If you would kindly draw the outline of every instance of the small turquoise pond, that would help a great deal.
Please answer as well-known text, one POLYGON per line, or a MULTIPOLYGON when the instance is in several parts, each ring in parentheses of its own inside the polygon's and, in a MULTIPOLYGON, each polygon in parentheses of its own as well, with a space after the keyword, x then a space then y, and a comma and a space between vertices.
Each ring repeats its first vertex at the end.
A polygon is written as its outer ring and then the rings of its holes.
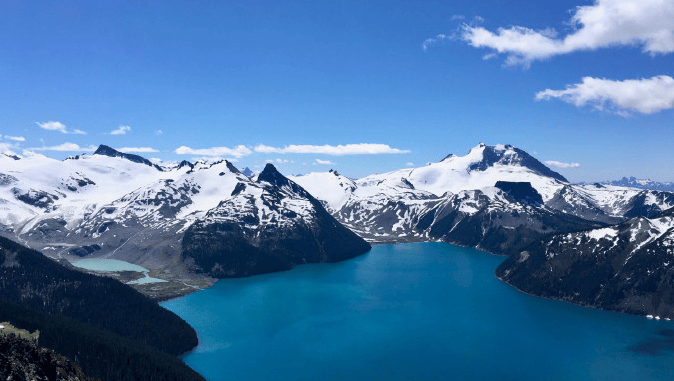
POLYGON ((166 282, 166 280, 149 277, 148 274, 149 270, 137 265, 124 261, 112 259, 90 258, 92 259, 83 259, 72 263, 72 265, 81 268, 94 271, 108 271, 112 272, 125 271, 131 271, 142 272, 145 277, 134 281, 128 282, 128 284, 140 284, 160 282, 166 282))

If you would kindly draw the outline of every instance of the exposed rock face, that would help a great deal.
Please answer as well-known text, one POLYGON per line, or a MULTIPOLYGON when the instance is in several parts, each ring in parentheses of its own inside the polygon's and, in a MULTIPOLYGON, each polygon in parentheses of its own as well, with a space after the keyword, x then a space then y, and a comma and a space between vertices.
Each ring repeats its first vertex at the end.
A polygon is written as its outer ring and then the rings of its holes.
POLYGON ((430 163, 423 167, 400 170, 369 176, 355 181, 334 173, 315 173, 291 178, 318 197, 339 221, 371 242, 387 242, 441 240, 450 243, 476 247, 498 254, 518 253, 520 248, 546 235, 589 229, 622 222, 631 217, 638 215, 650 217, 674 205, 674 194, 611 186, 569 184, 564 177, 553 171, 523 151, 510 145, 488 146, 481 143, 464 156, 449 155, 439 163, 430 163))
POLYGON ((655 218, 638 217, 615 226, 575 233, 557 235, 548 240, 528 247, 505 261, 495 272, 499 278, 525 292, 535 295, 568 301, 578 304, 629 313, 674 318, 674 208, 655 218))
POLYGON ((462 192, 447 197, 435 206, 422 214, 415 228, 420 231, 425 231, 429 238, 459 245, 475 247, 497 254, 510 255, 529 244, 555 232, 569 232, 603 226, 603 224, 588 221, 577 217, 536 206, 536 197, 527 186, 513 185, 503 187, 511 190, 515 195, 527 199, 523 200, 513 199, 510 195, 498 188, 462 192))
POLYGON ((511 145, 495 146, 489 146, 481 143, 477 148, 483 148, 483 156, 481 160, 471 163, 469 167, 469 171, 484 171, 498 164, 503 165, 519 166, 527 168, 543 176, 549 177, 564 182, 568 182, 562 175, 552 170, 526 152, 511 145))
POLYGON ((316 199, 298 185, 281 174, 269 163, 254 183, 238 184, 232 193, 232 197, 220 203, 218 207, 209 211, 205 218, 196 222, 188 228, 182 242, 183 256, 195 271, 205 272, 218 278, 247 276, 289 269, 299 264, 335 262, 351 258, 369 251, 370 245, 335 220, 316 199))
POLYGON ((5 336, 0 333, 0 374, 3 380, 68 381, 93 381, 94 379, 86 376, 79 366, 63 356, 58 354, 51 350, 40 347, 35 343, 31 341, 11 336, 5 336))
POLYGON ((518 182, 496 181, 495 187, 500 189, 503 191, 514 200, 522 204, 535 206, 539 206, 543 205, 543 197, 532 187, 530 182, 518 182))
POLYGON ((120 157, 136 163, 139 163, 154 167, 161 171, 162 170, 159 166, 155 166, 152 162, 138 155, 122 153, 106 145, 100 145, 93 155, 102 155, 112 157, 120 157))

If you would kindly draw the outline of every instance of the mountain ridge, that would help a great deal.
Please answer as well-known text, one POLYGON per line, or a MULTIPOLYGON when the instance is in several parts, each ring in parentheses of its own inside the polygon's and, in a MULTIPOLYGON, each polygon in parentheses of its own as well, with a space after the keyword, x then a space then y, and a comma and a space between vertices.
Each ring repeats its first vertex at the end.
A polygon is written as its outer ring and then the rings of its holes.
POLYGON ((572 184, 521 149, 510 145, 477 145, 464 156, 448 155, 440 162, 352 179, 332 171, 285 177, 271 164, 254 176, 242 173, 229 161, 162 164, 148 165, 145 160, 132 159, 102 147, 103 154, 93 154, 61 162, 38 155, 17 160, 0 157, 10 172, 0 174, 0 234, 16 238, 56 259, 109 258, 123 260, 149 268, 151 276, 169 281, 161 285, 134 286, 157 298, 179 295, 212 285, 217 278, 249 275, 287 269, 298 264, 342 260, 367 251, 370 243, 438 241, 479 248, 497 254, 517 256, 528 246, 557 235, 608 227, 635 218, 650 218, 674 206, 674 193, 600 184, 572 184), (343 237, 342 251, 331 251, 341 244, 331 237, 343 237), (152 293, 161 288, 172 290, 162 295, 152 293), (216 249, 208 249, 208 241, 217 242, 216 249))

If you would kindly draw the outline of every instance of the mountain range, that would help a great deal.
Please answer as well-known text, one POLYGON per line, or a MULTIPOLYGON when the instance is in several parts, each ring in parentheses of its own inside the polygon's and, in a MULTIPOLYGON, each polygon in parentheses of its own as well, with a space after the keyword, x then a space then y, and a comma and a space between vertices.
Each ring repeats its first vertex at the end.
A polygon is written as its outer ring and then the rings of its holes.
POLYGON ((602 184, 631 187, 635 188, 657 190, 662 191, 674 191, 674 182, 661 182, 653 181, 649 179, 638 179, 632 176, 628 177, 630 178, 624 177, 620 180, 606 181, 602 182, 602 184))
MULTIPOLYGON (((437 241, 480 248, 495 254, 508 255, 522 267, 534 260, 539 264, 548 260, 535 254, 531 247, 551 244, 562 237, 620 226, 632 236, 641 237, 650 228, 640 220, 659 221, 674 204, 674 193, 608 184, 574 184, 524 151, 510 145, 489 146, 481 143, 462 156, 450 154, 436 163, 353 179, 332 171, 285 177, 270 164, 259 174, 249 170, 244 174, 228 161, 164 164, 102 146, 92 155, 80 155, 60 162, 40 155, 25 157, 0 157, 0 233, 57 259, 115 258, 150 268, 150 275, 169 281, 151 287, 171 289, 162 296, 178 295, 211 285, 216 278, 245 276, 288 269, 298 264, 339 261, 367 252, 370 243, 437 241)), ((628 312, 665 314, 659 308, 621 309, 628 312)), ((616 310, 619 304, 570 300, 616 310)), ((667 242, 650 248, 669 256, 667 242)), ((608 262, 590 261, 581 266, 604 267, 608 262)), ((583 272, 569 276, 579 283, 587 273, 583 272)), ((501 272, 500 278, 519 287, 501 272)), ((652 273, 641 273, 637 276, 650 279, 652 273)), ((154 297, 149 288, 136 287, 154 297)), ((536 294, 536 286, 527 291, 536 294)))

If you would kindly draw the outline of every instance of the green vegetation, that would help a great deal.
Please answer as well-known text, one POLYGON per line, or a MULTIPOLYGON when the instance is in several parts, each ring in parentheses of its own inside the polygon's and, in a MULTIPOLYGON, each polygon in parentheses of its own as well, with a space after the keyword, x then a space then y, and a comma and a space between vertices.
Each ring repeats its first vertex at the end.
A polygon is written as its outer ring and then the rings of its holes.
POLYGON ((0 335, 5 336, 9 336, 13 335, 17 337, 35 342, 37 342, 40 334, 39 329, 32 333, 26 330, 17 328, 13 326, 10 322, 0 322, 0 335))
POLYGON ((106 380, 203 380, 200 376, 175 357, 192 349, 198 344, 196 333, 185 321, 127 285, 111 278, 83 273, 63 266, 37 252, 4 238, 0 237, 0 321, 10 321, 13 327, 29 331, 39 330, 40 345, 53 350, 78 363, 86 374, 106 380))
POLYGON ((87 323, 81 323, 60 314, 42 314, 5 300, 0 300, 0 320, 10 320, 17 326, 27 330, 40 330, 40 345, 53 350, 78 363, 87 375, 105 380, 125 381, 140 380, 203 380, 203 378, 177 358, 137 340, 129 339, 87 323))

